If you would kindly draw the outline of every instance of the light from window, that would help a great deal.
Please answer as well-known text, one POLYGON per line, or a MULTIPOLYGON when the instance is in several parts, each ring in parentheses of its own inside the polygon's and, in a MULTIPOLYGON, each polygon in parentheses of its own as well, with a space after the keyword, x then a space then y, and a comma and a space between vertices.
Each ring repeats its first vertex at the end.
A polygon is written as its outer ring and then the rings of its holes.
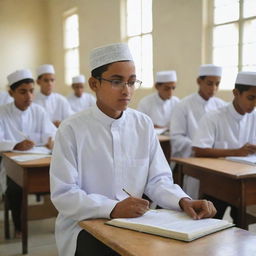
POLYGON ((251 16, 256 16, 256 1, 254 0, 244 0, 243 16, 244 18, 253 17, 251 16))
POLYGON ((67 17, 64 22, 64 38, 65 60, 65 80, 66 84, 71 85, 72 81, 72 77, 75 76, 79 75, 79 69, 80 71, 79 62, 79 30, 78 15, 74 14, 67 17))
POLYGON ((142 87, 151 87, 153 83, 153 62, 152 30, 152 0, 127 0, 127 36, 128 44, 131 50, 135 63, 136 69, 137 78, 143 81, 142 87))

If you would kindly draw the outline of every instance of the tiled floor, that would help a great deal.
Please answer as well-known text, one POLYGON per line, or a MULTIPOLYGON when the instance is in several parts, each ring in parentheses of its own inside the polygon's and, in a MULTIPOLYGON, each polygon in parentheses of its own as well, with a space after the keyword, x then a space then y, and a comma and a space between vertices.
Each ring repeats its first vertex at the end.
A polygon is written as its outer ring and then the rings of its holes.
MULTIPOLYGON (((54 225, 55 219, 45 219, 47 220, 31 221, 29 223, 29 242, 28 247, 29 255, 34 256, 58 256, 57 251, 55 243, 54 234, 54 225)), ((16 239, 4 240, 3 216, 3 211, 2 209, 4 205, 0 204, 0 256, 18 256, 22 255, 21 252, 21 244, 20 240, 16 239)), ((252 224, 254 225, 250 225, 249 231, 250 231, 256 234, 256 224, 252 224)), ((229 208, 225 214, 224 218, 231 221, 233 220, 229 216, 229 208)))

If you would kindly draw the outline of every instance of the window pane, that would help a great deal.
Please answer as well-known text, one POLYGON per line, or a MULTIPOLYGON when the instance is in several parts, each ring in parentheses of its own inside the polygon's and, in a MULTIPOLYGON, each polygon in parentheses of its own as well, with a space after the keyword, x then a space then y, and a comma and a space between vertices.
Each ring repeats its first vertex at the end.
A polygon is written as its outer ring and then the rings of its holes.
POLYGON ((142 71, 141 69, 142 65, 141 44, 141 37, 139 36, 137 37, 135 37, 128 40, 128 44, 131 51, 132 55, 133 56, 136 68, 136 74, 138 79, 142 80, 142 71))
POLYGON ((214 3, 214 23, 217 24, 233 21, 237 20, 239 17, 239 0, 215 0, 214 3))
POLYGON ((239 36, 238 33, 238 27, 237 23, 232 23, 234 24, 224 25, 214 27, 213 32, 213 45, 214 47, 229 46, 237 45, 239 36))
POLYGON ((224 47, 214 48, 213 51, 213 62, 218 65, 225 66, 234 66, 238 65, 238 46, 232 46, 234 47, 228 46, 230 47, 224 47))
POLYGON ((127 34, 128 36, 132 36, 136 35, 141 34, 141 1, 139 0, 127 0, 127 34))
POLYGON ((256 1, 254 0, 244 0, 243 16, 245 18, 249 17, 256 16, 256 1))
POLYGON ((79 53, 78 49, 74 49, 66 51, 65 58, 65 80, 66 84, 70 85, 72 81, 72 77, 75 76, 79 75, 79 53))
POLYGON ((243 36, 242 55, 242 65, 248 70, 250 66, 251 68, 255 66, 256 64, 256 19, 252 20, 250 20, 245 22, 244 25, 243 36))
POLYGON ((152 44, 152 35, 150 34, 142 37, 142 75, 143 87, 152 87, 153 83, 153 60, 152 51, 153 53, 152 44))
POLYGON ((230 90, 234 89, 234 86, 236 77, 238 70, 238 68, 236 67, 223 67, 223 72, 220 87, 220 89, 225 90, 230 90))
POLYGON ((142 0, 142 33, 147 33, 152 32, 152 0, 142 0))
POLYGON ((64 26, 64 49, 77 47, 79 46, 79 36, 78 19, 78 15, 76 14, 74 15, 72 15, 66 18, 64 26))

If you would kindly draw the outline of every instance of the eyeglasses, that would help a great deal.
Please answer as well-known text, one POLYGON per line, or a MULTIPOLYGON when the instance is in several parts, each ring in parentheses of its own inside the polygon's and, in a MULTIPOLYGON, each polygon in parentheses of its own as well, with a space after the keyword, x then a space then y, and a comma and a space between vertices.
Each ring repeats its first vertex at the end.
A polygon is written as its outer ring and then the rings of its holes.
POLYGON ((142 82, 143 81, 137 80, 136 80, 128 82, 124 82, 120 80, 114 79, 115 80, 110 80, 103 78, 100 78, 102 77, 96 79, 106 81, 110 83, 111 83, 112 88, 117 89, 125 89, 123 88, 127 85, 130 88, 135 90, 139 88, 141 86, 142 82))

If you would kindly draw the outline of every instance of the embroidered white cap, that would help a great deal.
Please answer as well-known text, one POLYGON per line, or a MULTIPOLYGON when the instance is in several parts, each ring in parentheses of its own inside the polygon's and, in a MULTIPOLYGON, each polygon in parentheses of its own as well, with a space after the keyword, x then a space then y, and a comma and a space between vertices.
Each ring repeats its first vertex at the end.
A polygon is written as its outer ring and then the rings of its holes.
POLYGON ((237 75, 235 83, 238 84, 254 86, 256 86, 256 72, 244 71, 240 72, 237 75))
POLYGON ((105 45, 105 46, 93 49, 90 54, 90 66, 91 70, 93 70, 104 65, 119 61, 133 61, 133 59, 132 55, 128 46, 128 44, 124 43, 114 43, 116 44, 105 45))
POLYGON ((46 64, 39 66, 36 70, 37 76, 39 76, 43 74, 55 74, 55 71, 53 65, 47 64, 46 64))
POLYGON ((177 82, 177 78, 176 71, 172 70, 168 70, 170 71, 160 71, 156 73, 156 83, 162 83, 173 82, 177 82))
POLYGON ((77 75, 79 76, 72 77, 72 84, 81 83, 85 83, 85 76, 83 75, 77 75))
POLYGON ((17 82, 18 82, 25 79, 33 79, 31 71, 27 69, 20 69, 22 70, 17 70, 14 72, 8 75, 7 78, 8 82, 10 86, 17 82))
POLYGON ((220 66, 215 65, 211 64, 203 64, 205 65, 201 65, 199 69, 199 76, 217 76, 221 77, 222 75, 222 67, 220 66))

